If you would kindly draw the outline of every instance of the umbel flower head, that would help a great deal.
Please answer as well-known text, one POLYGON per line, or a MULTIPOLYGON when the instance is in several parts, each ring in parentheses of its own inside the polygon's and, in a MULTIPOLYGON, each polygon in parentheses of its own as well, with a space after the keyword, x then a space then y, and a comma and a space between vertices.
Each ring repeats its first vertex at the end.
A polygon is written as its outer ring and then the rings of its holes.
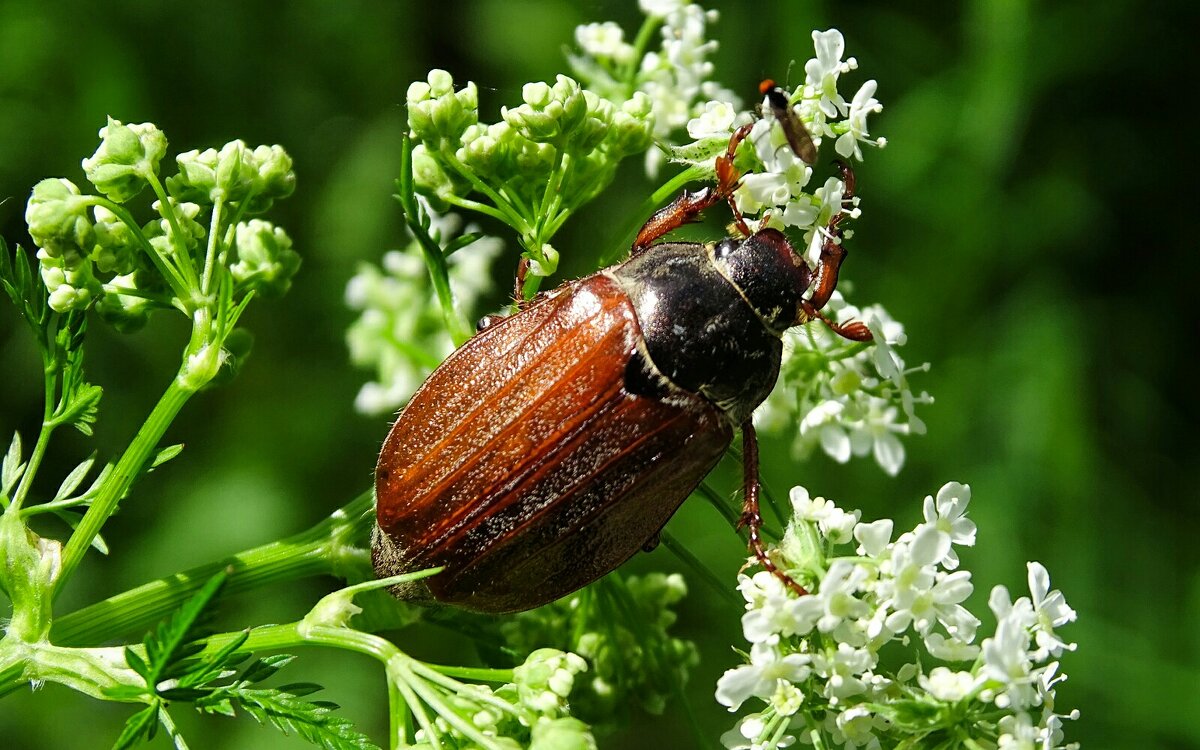
POLYGON ((747 602, 742 627, 751 646, 747 662, 727 671, 717 684, 716 700, 736 712, 751 700, 764 707, 744 716, 723 739, 728 748, 778 748, 817 733, 830 748, 936 746, 941 737, 970 737, 987 747, 1034 747, 1014 742, 1017 735, 1044 748, 1063 748, 1061 722, 1078 714, 1055 714, 1055 686, 1065 679, 1055 659, 1073 648, 1056 631, 1076 618, 1060 591, 1050 591, 1047 570, 1037 562, 1028 565, 1031 596, 1012 600, 1004 586, 994 587, 988 604, 997 620, 996 631, 976 645, 980 620, 963 605, 974 589, 970 572, 962 570, 954 547, 974 545, 976 526, 965 516, 971 488, 952 481, 926 500, 924 521, 892 540, 894 523, 887 519, 862 523, 860 511, 846 511, 800 487, 792 489, 793 517, 780 545, 771 552, 772 559, 813 593, 798 598, 767 570, 741 577, 739 589, 747 602), (891 644, 909 647, 909 661, 895 670, 880 655, 891 644))

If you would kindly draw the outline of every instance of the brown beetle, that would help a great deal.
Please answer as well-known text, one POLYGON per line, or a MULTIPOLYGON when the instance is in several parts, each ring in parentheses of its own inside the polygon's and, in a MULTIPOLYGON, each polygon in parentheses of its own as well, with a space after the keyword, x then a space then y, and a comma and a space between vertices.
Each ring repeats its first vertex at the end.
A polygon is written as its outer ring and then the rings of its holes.
MULTIPOLYGON (((742 430, 746 480, 742 524, 749 528, 749 546, 760 562, 800 594, 804 590, 770 562, 759 536, 757 446, 750 415, 772 390, 780 367, 783 331, 817 318, 848 339, 870 340, 870 333, 862 323, 835 324, 819 312, 832 295, 843 256, 837 214, 828 222, 819 263, 813 271, 777 229, 750 232, 731 198, 740 178, 732 155, 751 129, 741 126, 716 162, 718 186, 684 194, 650 218, 637 236, 629 260, 539 296, 518 313, 486 327, 435 370, 400 414, 383 446, 376 473, 377 523, 372 546, 373 566, 380 577, 442 565, 441 574, 391 589, 399 597, 421 602, 435 601, 484 612, 515 612, 548 603, 600 578, 655 540, 659 531, 725 452, 738 428, 742 430), (655 242, 721 200, 728 201, 744 239, 707 244, 655 242)), ((840 165, 850 198, 854 177, 847 166, 840 165)))

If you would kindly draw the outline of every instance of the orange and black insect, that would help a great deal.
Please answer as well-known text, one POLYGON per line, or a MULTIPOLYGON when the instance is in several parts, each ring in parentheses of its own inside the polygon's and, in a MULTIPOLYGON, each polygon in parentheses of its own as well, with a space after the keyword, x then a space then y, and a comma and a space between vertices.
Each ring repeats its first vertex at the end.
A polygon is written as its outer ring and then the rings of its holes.
POLYGON ((815 164, 817 157, 817 150, 810 134, 790 103, 787 93, 771 79, 764 79, 759 86, 760 94, 766 97, 768 107, 773 115, 780 124, 791 150, 807 164, 815 164))
MULTIPOLYGON (((782 332, 817 318, 848 339, 870 340, 870 333, 862 323, 835 324, 819 312, 833 293, 843 255, 837 216, 829 222, 818 265, 812 269, 781 232, 769 228, 751 232, 731 199, 740 179, 732 157, 752 126, 744 125, 733 134, 727 150, 716 160, 717 185, 680 196, 649 219, 638 234, 628 260, 539 296, 512 316, 491 322, 436 369, 405 407, 384 443, 376 471, 377 523, 371 550, 379 577, 441 566, 438 575, 392 588, 396 596, 422 602, 434 601, 486 612, 512 612, 536 607, 568 594, 610 572, 641 549, 652 546, 664 525, 742 431, 745 494, 741 522, 749 531, 749 546, 760 563, 800 594, 804 589, 771 563, 760 539, 757 443, 750 415, 774 387, 781 362, 782 332), (704 244, 659 240, 722 200, 729 203, 742 236, 704 244)), ((848 167, 841 166, 848 185, 854 184, 848 167)))

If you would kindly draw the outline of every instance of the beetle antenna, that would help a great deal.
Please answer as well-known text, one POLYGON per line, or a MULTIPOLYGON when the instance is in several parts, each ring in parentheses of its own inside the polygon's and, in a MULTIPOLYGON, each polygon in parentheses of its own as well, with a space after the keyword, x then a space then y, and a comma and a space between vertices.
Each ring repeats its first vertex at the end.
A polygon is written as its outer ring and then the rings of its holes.
POLYGON ((743 439, 744 496, 742 513, 738 523, 739 529, 743 527, 748 528, 748 547, 760 565, 773 575, 798 596, 808 595, 808 591, 782 570, 771 560, 765 549, 760 533, 763 522, 760 511, 760 486, 758 472, 758 448, 756 435, 752 422, 748 420, 741 427, 743 439))

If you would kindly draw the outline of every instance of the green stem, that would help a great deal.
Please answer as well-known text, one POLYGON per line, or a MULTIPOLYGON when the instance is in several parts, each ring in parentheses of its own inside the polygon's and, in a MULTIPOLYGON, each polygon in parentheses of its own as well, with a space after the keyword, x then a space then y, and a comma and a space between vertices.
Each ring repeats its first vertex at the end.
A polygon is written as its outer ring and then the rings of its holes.
MULTIPOLYGON (((184 240, 185 236, 177 213, 157 175, 151 173, 146 175, 148 183, 158 199, 161 214, 166 218, 171 228, 172 245, 175 257, 175 266, 181 273, 186 284, 189 289, 196 290, 199 286, 199 279, 195 267, 184 240)), ((184 298, 190 307, 192 301, 188 298, 184 298)))
POLYGON ((711 167, 693 165, 671 178, 653 193, 631 214, 631 218, 619 235, 612 249, 602 256, 600 266, 605 267, 614 263, 627 251, 629 246, 626 240, 632 237, 638 229, 654 211, 688 183, 709 176, 711 167))
POLYGON ((56 619, 51 630, 51 640, 60 645, 83 645, 102 642, 142 631, 176 609, 218 571, 225 569, 229 571, 222 594, 229 595, 258 588, 274 583, 327 574, 345 575, 348 564, 360 563, 361 549, 355 545, 364 542, 374 517, 372 492, 368 490, 311 528, 296 535, 238 553, 224 559, 164 577, 106 599, 56 619))
POLYGON ((157 717, 177 750, 190 750, 178 728, 174 722, 167 709, 165 704, 161 704, 157 717))
POLYGON ((118 503, 126 494, 151 457, 163 434, 194 391, 183 387, 177 377, 170 384, 112 471, 63 549, 61 571, 55 583, 54 596, 60 593, 106 521, 116 509, 118 503))
POLYGON ((212 277, 217 254, 216 249, 218 242, 218 233, 222 213, 224 206, 224 196, 218 195, 214 200, 210 222, 203 274, 200 289, 201 293, 206 295, 211 292, 212 277))
POLYGON ((638 32, 633 45, 634 53, 623 76, 627 89, 627 98, 632 96, 636 89, 636 77, 650 39, 654 32, 664 22, 661 17, 650 15, 643 22, 638 32))
POLYGON ((421 249, 442 313, 447 330, 456 346, 460 346, 471 337, 471 330, 455 304, 450 284, 445 254, 440 244, 431 236, 422 224, 422 209, 412 190, 413 179, 412 170, 412 142, 405 136, 401 156, 400 199, 406 223, 421 249))
POLYGON ((55 392, 58 381, 58 369, 48 362, 44 374, 44 411, 43 420, 38 439, 30 455, 20 482, 14 492, 10 508, 14 513, 20 510, 46 451, 50 437, 56 425, 53 418, 55 407, 55 392))
POLYGON ((441 674, 450 677, 478 682, 510 683, 514 681, 513 670, 507 669, 474 668, 434 664, 423 662, 424 666, 441 674))
POLYGON ((664 547, 673 554, 693 572, 706 584, 724 598, 728 600, 736 607, 740 607, 744 603, 737 594, 672 535, 664 530, 661 534, 661 541, 664 547))
POLYGON ((533 231, 533 227, 529 225, 527 218, 507 199, 489 186, 470 169, 464 165, 450 149, 442 151, 448 164, 477 190, 492 200, 495 207, 504 213, 510 215, 511 220, 505 222, 514 228, 520 234, 528 234, 533 231))
POLYGON ((130 212, 121 205, 101 197, 93 197, 89 202, 106 208, 119 218, 129 228, 147 256, 166 281, 181 305, 181 312, 188 313, 191 299, 191 288, 175 266, 162 256, 143 234, 142 227, 135 220, 130 212))

